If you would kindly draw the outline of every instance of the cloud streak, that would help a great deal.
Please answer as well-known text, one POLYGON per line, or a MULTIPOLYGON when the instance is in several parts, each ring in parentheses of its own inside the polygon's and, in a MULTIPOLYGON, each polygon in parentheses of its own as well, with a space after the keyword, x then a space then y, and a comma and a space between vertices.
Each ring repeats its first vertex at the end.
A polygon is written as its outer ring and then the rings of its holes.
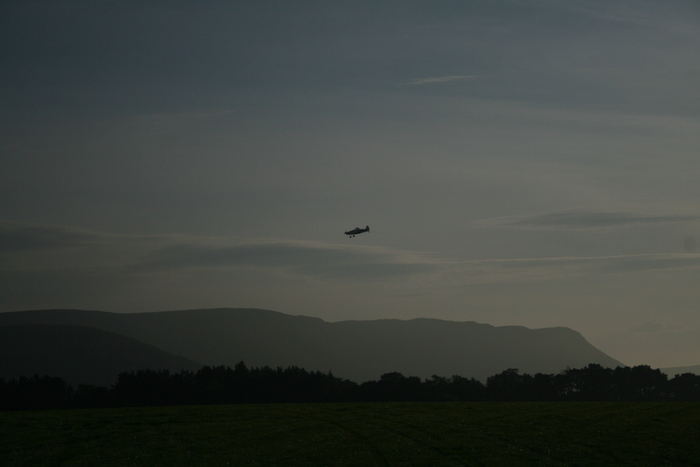
POLYGON ((7 252, 62 249, 87 245, 100 242, 104 235, 95 232, 67 227, 27 224, 11 222, 0 222, 0 252, 7 252))
POLYGON ((694 214, 658 215, 629 212, 567 211, 525 216, 505 217, 486 219, 479 223, 483 226, 503 226, 513 228, 536 229, 569 229, 573 230, 623 227, 633 225, 648 225, 700 221, 700 215, 694 214))
POLYGON ((187 123, 211 118, 224 117, 236 112, 233 110, 223 109, 225 110, 207 111, 199 111, 185 112, 150 114, 141 114, 133 117, 133 121, 140 123, 144 122, 153 123, 187 123))
MULTIPOLYGON (((433 281, 455 283, 545 280, 589 274, 614 274, 650 271, 700 269, 700 255, 691 253, 679 254, 648 254, 630 255, 493 259, 459 261, 436 257, 427 254, 381 247, 346 245, 283 240, 264 240, 250 241, 221 237, 204 237, 173 235, 152 236, 122 235, 84 230, 60 226, 2 223, 0 227, 0 252, 13 255, 13 261, 4 261, 4 272, 27 270, 44 271, 68 268, 94 272, 103 269, 128 275, 139 274, 155 275, 187 270, 215 270, 252 268, 310 277, 320 280, 379 281, 416 276, 433 277, 433 281), (42 259, 26 262, 21 259, 37 252, 42 259)), ((655 218, 656 223, 678 219, 669 215, 670 219, 655 218)))
POLYGON ((587 257, 562 257, 494 259, 471 261, 441 265, 441 272, 448 273, 444 276, 446 280, 463 283, 484 283, 545 281, 567 279, 577 277, 582 279, 588 276, 599 276, 603 274, 623 274, 668 271, 675 272, 700 268, 700 254, 643 254, 641 255, 630 255, 587 257))
POLYGON ((490 294, 492 284, 502 291, 514 286, 518 290, 554 290, 563 283, 584 290, 594 284, 635 277, 643 282, 657 280, 657 274, 690 280, 700 272, 700 254, 655 254, 588 257, 558 257, 464 260, 393 248, 278 239, 244 240, 234 238, 175 235, 124 235, 47 225, 23 225, 3 223, 0 227, 0 238, 5 239, 0 256, 0 283, 6 284, 0 297, 0 310, 65 307, 151 311, 189 306, 227 306, 233 303, 284 308, 298 306, 301 313, 309 300, 298 301, 299 290, 314 290, 314 299, 330 309, 359 306, 352 298, 361 295, 361 302, 368 307, 429 307, 442 297, 451 297, 463 307, 476 306, 481 296, 490 294))
POLYGON ((434 84, 450 82, 454 81, 469 80, 474 79, 477 75, 450 75, 446 76, 438 77, 433 77, 417 79, 411 81, 403 84, 410 85, 419 85, 434 84))
POLYGON ((323 279, 345 279, 360 280, 390 278, 430 272, 438 266, 436 262, 418 255, 378 248, 348 247, 300 242, 274 241, 247 243, 225 242, 220 244, 194 241, 164 247, 148 255, 136 268, 150 270, 165 270, 189 268, 224 267, 242 268, 247 267, 280 269, 323 279))
POLYGON ((38 270, 54 270, 69 266, 80 269, 119 268, 126 274, 142 273, 155 274, 187 269, 219 268, 255 268, 274 269, 324 279, 363 280, 401 277, 432 272, 441 262, 426 255, 380 247, 367 247, 281 240, 267 240, 249 241, 220 237, 203 237, 174 235, 148 236, 112 234, 59 226, 6 223, 0 223, 0 252, 13 254, 18 261, 6 262, 6 270, 14 264, 24 264, 21 256, 39 253, 44 258, 25 266, 38 270))

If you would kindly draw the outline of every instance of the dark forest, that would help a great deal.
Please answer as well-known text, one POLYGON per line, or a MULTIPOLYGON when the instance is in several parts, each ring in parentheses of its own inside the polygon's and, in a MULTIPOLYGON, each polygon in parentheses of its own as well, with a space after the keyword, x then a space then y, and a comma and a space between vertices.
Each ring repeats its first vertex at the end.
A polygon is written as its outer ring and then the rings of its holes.
POLYGON ((485 384, 475 379, 458 376, 445 377, 435 376, 424 380, 395 372, 383 374, 380 379, 358 383, 335 377, 332 373, 312 372, 298 367, 276 368, 265 367, 250 368, 241 362, 234 367, 204 367, 195 372, 185 371, 175 373, 165 370, 143 370, 119 374, 116 383, 109 388, 82 384, 74 387, 58 377, 36 375, 7 381, 0 379, 0 410, 22 410, 146 406, 199 405, 261 403, 318 403, 323 402, 460 401, 700 401, 700 375, 685 373, 670 379, 659 370, 645 366, 606 368, 594 363, 579 369, 567 369, 557 374, 522 374, 516 369, 509 369, 488 378, 485 384))

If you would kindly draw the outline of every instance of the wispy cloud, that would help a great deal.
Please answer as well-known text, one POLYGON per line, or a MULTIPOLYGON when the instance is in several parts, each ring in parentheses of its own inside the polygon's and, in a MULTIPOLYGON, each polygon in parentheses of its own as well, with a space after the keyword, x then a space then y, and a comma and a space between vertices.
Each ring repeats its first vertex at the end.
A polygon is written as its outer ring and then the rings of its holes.
POLYGON ((43 250, 61 249, 96 243, 101 240, 103 234, 86 230, 68 227, 20 223, 0 221, 0 252, 43 250))
POLYGON ((123 306, 131 302, 131 297, 152 297, 153 303, 178 303, 178 299, 198 301, 204 290, 212 292, 212 304, 223 297, 256 296, 287 288, 305 284, 324 290, 341 290, 349 294, 359 285, 366 294, 369 286, 379 294, 403 291, 426 293, 430 290, 459 295, 469 285, 494 284, 524 284, 571 280, 582 283, 606 275, 655 273, 660 271, 685 275, 690 271, 700 271, 700 254, 656 254, 589 257, 561 257, 460 260, 393 248, 278 239, 244 240, 235 238, 176 235, 123 235, 59 226, 0 223, 0 282, 7 285, 0 300, 0 307, 7 310, 28 306, 89 306, 118 299, 123 306))
POLYGON ((700 221, 700 214, 683 214, 661 215, 630 212, 575 211, 559 212, 541 214, 529 216, 516 216, 485 219, 478 223, 483 226, 505 226, 513 228, 546 229, 589 229, 610 228, 640 224, 657 224, 696 221, 700 221))
POLYGON ((252 268, 298 274, 323 280, 379 280, 420 275, 433 276, 433 280, 455 283, 508 280, 542 280, 578 275, 607 273, 611 274, 649 271, 695 269, 700 268, 700 255, 691 253, 679 254, 651 254, 585 257, 558 257, 491 259, 462 261, 445 259, 422 253, 389 248, 269 239, 252 241, 223 237, 205 237, 174 235, 122 235, 58 226, 8 223, 0 223, 0 252, 14 255, 12 261, 6 261, 2 270, 55 270, 69 268, 88 271, 103 269, 120 270, 124 274, 165 274, 172 271, 215 269, 219 270, 252 268), (16 260, 37 253, 30 262, 16 260))
POLYGON ((383 248, 341 246, 303 242, 280 241, 238 242, 225 241, 212 243, 193 239, 192 242, 166 246, 148 255, 136 267, 151 270, 159 270, 212 267, 248 267, 282 269, 319 278, 334 279, 355 279, 360 280, 384 278, 430 272, 436 268, 437 262, 427 257, 383 248))
POLYGON ((137 122, 178 122, 193 121, 226 116, 235 113, 235 111, 227 109, 222 110, 206 111, 176 112, 172 113, 139 114, 133 117, 133 120, 137 122))
POLYGON ((188 126, 193 125, 209 124, 218 119, 223 119, 237 113, 233 110, 223 109, 221 110, 213 110, 165 113, 141 114, 133 116, 125 122, 126 126, 130 128, 144 129, 158 133, 168 133, 180 131, 188 126))
POLYGON ((556 280, 573 277, 596 276, 604 274, 643 273, 653 271, 679 271, 693 269, 700 269, 700 254, 644 254, 642 255, 632 255, 577 257, 518 258, 508 259, 488 259, 441 265, 441 271, 449 274, 453 281, 484 283, 556 280))
POLYGON ((403 84, 410 85, 420 85, 442 83, 461 80, 468 80, 476 78, 476 75, 449 75, 447 76, 437 77, 433 77, 417 79, 408 82, 403 84))
POLYGON ((619 273, 645 271, 695 269, 700 267, 700 255, 694 254, 677 254, 673 255, 653 254, 648 255, 642 255, 622 256, 617 258, 613 261, 606 262, 601 269, 606 272, 619 273))
POLYGON ((629 331, 637 333, 645 333, 649 334, 669 332, 676 332, 680 330, 677 326, 671 326, 669 323, 661 321, 657 319, 652 321, 647 321, 640 325, 630 328, 629 331))
POLYGON ((249 241, 233 238, 178 235, 123 235, 58 226, 2 223, 0 227, 0 283, 4 284, 0 298, 0 310, 7 311, 25 308, 66 307, 104 307, 117 306, 127 309, 140 300, 163 307, 182 306, 179 300, 191 300, 192 306, 238 299, 286 293, 296 294, 294 286, 317 282, 332 287, 376 286, 380 284, 403 287, 409 282, 418 283, 440 269, 441 261, 428 255, 380 247, 291 241, 274 239, 249 241), (212 294, 202 299, 203 290, 212 294))
POLYGON ((67 268, 90 270, 102 268, 120 269, 125 274, 156 273, 195 268, 256 268, 273 269, 325 279, 349 279, 364 280, 397 277, 429 272, 435 269, 441 261, 426 255, 380 247, 342 245, 282 240, 262 240, 252 241, 223 237, 205 237, 174 235, 121 235, 60 226, 24 224, 5 222, 0 224, 0 252, 13 253, 13 258, 37 254, 31 262, 13 260, 5 263, 5 270, 53 270, 67 268))

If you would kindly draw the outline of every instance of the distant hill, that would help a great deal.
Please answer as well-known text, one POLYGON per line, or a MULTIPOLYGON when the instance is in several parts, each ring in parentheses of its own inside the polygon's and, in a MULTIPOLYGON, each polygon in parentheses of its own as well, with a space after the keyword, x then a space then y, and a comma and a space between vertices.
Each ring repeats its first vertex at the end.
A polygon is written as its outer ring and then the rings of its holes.
POLYGON ((329 323, 317 318, 288 315, 268 310, 250 309, 208 309, 126 314, 78 310, 50 310, 0 313, 0 326, 24 324, 66 324, 92 327, 129 337, 174 354, 182 355, 206 365, 234 365, 242 360, 249 366, 299 366, 308 370, 331 371, 336 376, 360 382, 378 378, 383 373, 397 371, 409 376, 429 377, 433 375, 447 376, 458 375, 483 380, 510 367, 529 373, 556 373, 568 367, 576 368, 595 363, 612 368, 623 365, 594 347, 578 333, 568 328, 529 329, 517 326, 498 327, 472 322, 457 322, 432 319, 349 321, 329 323))
POLYGON ((139 342, 133 339, 102 330, 82 326, 30 324, 29 325, 0 326, 0 377, 7 380, 21 376, 31 377, 35 374, 61 377, 68 382, 76 385, 82 383, 109 386, 115 383, 118 373, 143 369, 166 369, 174 371, 199 369, 201 365, 185 358, 167 353, 153 346, 139 342))
POLYGON ((675 375, 687 373, 691 373, 695 374, 700 375, 700 365, 694 365, 696 366, 675 367, 665 368, 661 368, 660 371, 666 374, 671 378, 675 377, 675 375))

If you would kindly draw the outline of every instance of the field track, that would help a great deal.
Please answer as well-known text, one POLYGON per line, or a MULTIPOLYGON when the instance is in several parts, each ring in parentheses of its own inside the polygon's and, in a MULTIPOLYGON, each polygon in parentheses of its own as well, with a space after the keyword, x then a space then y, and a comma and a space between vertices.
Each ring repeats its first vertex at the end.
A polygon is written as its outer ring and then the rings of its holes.
POLYGON ((386 403, 211 406, 20 412, 0 413, 0 465, 166 465, 170 466, 217 465, 336 465, 341 466, 470 465, 663 466, 700 465, 700 403, 600 403, 386 403))

